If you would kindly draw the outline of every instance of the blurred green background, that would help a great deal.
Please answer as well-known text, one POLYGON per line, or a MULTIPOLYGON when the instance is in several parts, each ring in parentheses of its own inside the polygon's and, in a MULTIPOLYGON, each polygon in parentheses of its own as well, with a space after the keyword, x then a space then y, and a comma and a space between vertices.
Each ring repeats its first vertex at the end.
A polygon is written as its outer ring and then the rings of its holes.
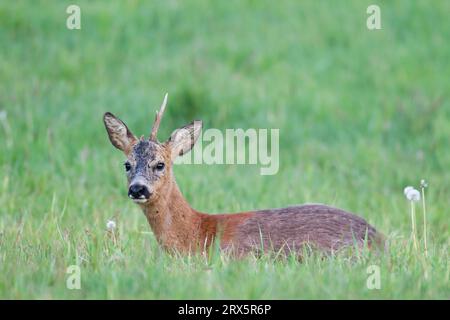
POLYGON ((0 298, 442 298, 449 298, 448 281, 450 162, 450 19, 450 1, 376 1, 381 8, 382 30, 368 31, 366 9, 374 1, 202 1, 0 1, 0 298), (158 136, 163 140, 176 128, 194 119, 203 119, 204 128, 280 128, 280 171, 274 176, 260 176, 258 166, 230 165, 177 165, 174 171, 181 189, 194 208, 207 212, 231 212, 309 202, 328 203, 360 214, 397 244, 399 249, 379 262, 383 271, 383 290, 369 291, 365 286, 367 260, 354 264, 341 260, 317 261, 306 264, 259 261, 209 262, 170 257, 159 251, 141 210, 127 200, 122 154, 110 145, 102 121, 103 112, 110 111, 122 118, 136 135, 149 134, 154 115, 166 91, 170 101, 158 136), (427 199, 432 253, 427 263, 402 253, 410 233, 409 208, 402 189, 407 185, 417 186, 421 178, 428 180, 427 199), (83 266, 82 290, 67 290, 65 269, 73 263, 83 266), (81 30, 66 29, 66 7, 72 3, 81 7, 81 30), (113 217, 118 222, 119 240, 113 244, 105 229, 105 222, 113 217))

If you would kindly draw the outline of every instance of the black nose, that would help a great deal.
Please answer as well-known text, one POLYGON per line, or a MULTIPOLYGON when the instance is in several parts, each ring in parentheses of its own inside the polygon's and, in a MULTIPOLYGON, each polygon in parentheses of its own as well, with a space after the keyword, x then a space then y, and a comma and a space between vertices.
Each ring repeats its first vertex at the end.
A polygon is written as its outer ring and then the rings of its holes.
POLYGON ((128 193, 129 197, 135 199, 147 199, 150 197, 150 193, 148 189, 145 185, 139 184, 132 184, 134 185, 130 185, 128 193))

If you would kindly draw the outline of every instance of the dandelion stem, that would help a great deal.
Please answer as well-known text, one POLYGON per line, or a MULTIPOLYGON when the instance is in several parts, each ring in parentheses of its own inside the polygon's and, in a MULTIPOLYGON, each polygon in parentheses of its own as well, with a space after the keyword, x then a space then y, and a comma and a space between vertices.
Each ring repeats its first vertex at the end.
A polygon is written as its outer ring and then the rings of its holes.
POLYGON ((418 249, 416 235, 416 230, 415 213, 415 206, 414 201, 411 201, 411 212, 412 230, 412 236, 414 244, 414 247, 417 252, 418 249))
POLYGON ((427 240, 427 229, 426 214, 425 195, 425 189, 426 188, 422 187, 422 196, 423 214, 423 230, 424 242, 425 252, 425 256, 428 257, 427 240))

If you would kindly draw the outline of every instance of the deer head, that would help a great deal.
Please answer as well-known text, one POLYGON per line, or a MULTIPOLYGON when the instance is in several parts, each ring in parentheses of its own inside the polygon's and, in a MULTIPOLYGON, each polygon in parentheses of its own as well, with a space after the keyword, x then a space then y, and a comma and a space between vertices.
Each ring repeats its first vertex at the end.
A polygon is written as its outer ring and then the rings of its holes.
POLYGON ((134 202, 142 204, 151 202, 166 194, 171 186, 173 180, 172 169, 173 162, 178 156, 189 152, 197 140, 200 134, 202 126, 202 121, 196 120, 174 131, 169 138, 169 139, 162 143, 157 140, 157 133, 167 102, 167 93, 160 109, 156 114, 155 120, 149 138, 145 139, 143 136, 139 139, 129 130, 125 123, 109 112, 105 113, 103 119, 111 143, 118 149, 124 152, 127 158, 124 164, 128 182, 128 195, 134 202))

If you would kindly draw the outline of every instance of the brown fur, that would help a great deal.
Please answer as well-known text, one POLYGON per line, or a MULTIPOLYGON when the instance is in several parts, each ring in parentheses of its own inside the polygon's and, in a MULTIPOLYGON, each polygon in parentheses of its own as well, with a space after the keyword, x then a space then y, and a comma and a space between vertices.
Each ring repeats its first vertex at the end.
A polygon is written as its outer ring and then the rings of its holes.
POLYGON ((200 251, 206 251, 216 238, 220 238, 222 245, 229 245, 235 242, 235 234, 237 227, 247 219, 254 215, 254 213, 224 214, 213 215, 202 213, 193 209, 183 197, 174 179, 164 184, 167 186, 165 196, 157 198, 151 202, 141 205, 145 215, 160 245, 169 251, 173 250, 183 252, 200 251))
POLYGON ((236 232, 236 246, 239 252, 257 251, 262 248, 289 253, 289 251, 300 252, 305 244, 325 252, 335 252, 345 247, 350 247, 354 245, 363 246, 365 239, 369 245, 378 238, 377 231, 363 219, 343 210, 319 204, 311 204, 277 209, 259 211, 252 217, 239 226, 236 232))
POLYGON ((325 252, 334 252, 346 247, 355 245, 362 246, 366 240, 369 247, 373 241, 379 242, 381 237, 374 228, 363 219, 346 211, 324 205, 314 204, 267 210, 254 211, 231 214, 218 214, 214 215, 202 213, 192 209, 181 193, 173 177, 171 181, 163 182, 169 189, 154 201, 141 206, 158 241, 165 249, 183 252, 206 251, 214 240, 220 240, 220 248, 229 249, 240 255, 250 252, 259 251, 263 248, 273 251, 293 251, 298 253, 302 251, 305 244, 325 252))

